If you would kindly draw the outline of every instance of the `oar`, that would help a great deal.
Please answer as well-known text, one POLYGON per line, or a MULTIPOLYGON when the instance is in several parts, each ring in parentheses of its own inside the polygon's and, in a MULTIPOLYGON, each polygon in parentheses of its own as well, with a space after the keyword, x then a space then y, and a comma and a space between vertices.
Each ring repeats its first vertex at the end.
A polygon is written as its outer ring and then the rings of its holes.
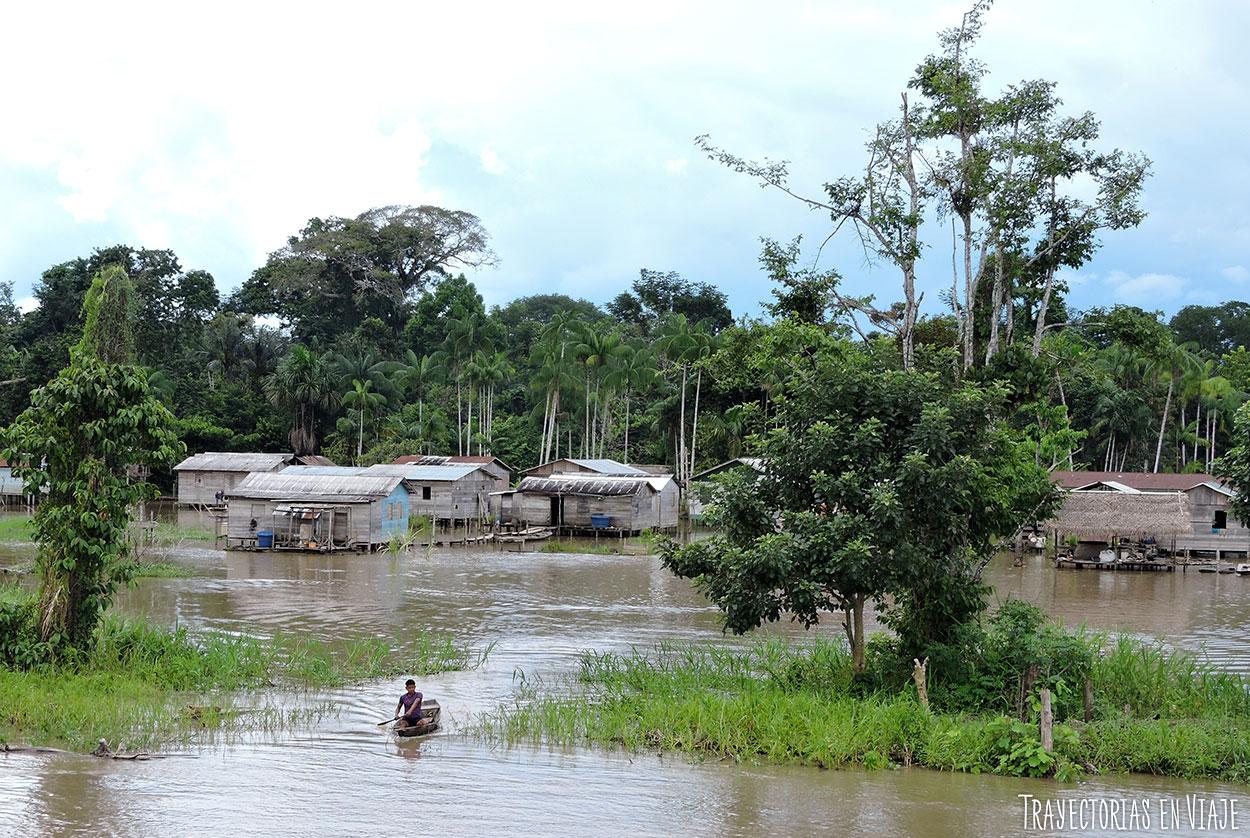
POLYGON ((377 723, 377 726, 382 726, 397 721, 402 717, 397 716, 396 717, 377 723))

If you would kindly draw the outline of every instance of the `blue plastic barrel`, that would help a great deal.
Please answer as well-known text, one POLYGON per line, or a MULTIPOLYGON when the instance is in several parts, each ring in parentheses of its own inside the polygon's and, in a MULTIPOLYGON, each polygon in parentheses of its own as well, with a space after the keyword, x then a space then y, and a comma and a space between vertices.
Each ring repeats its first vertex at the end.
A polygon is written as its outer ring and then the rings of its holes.
POLYGON ((258 549, 270 549, 273 545, 273 531, 257 531, 257 545, 258 549))
POLYGON ((590 517, 592 527, 598 529, 607 529, 610 525, 610 516, 605 514, 592 514, 590 517))

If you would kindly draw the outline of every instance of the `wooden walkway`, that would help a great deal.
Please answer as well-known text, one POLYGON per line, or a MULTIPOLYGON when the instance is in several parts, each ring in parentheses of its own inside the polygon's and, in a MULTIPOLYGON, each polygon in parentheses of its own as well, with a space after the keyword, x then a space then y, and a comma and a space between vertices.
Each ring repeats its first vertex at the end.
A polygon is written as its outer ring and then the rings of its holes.
POLYGON ((1056 567, 1080 570, 1088 569, 1110 571, 1147 572, 1174 572, 1176 568, 1175 562, 1169 561, 1129 560, 1121 560, 1117 562, 1102 562, 1095 560, 1065 559, 1057 560, 1056 567))

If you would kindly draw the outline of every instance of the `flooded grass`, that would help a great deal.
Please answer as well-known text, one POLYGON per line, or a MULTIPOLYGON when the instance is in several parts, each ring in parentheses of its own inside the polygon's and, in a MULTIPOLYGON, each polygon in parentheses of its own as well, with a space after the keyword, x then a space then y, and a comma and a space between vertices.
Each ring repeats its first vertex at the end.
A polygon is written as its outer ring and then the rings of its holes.
POLYGON ((0 515, 0 542, 33 542, 31 516, 24 514, 0 515))
POLYGON ((96 647, 79 661, 21 671, 0 667, 0 741, 58 745, 88 751, 101 738, 144 750, 186 742, 212 730, 236 735, 291 727, 321 717, 327 708, 266 707, 268 691, 298 695, 378 677, 406 673, 418 675, 480 666, 491 649, 476 652, 446 637, 422 637, 414 646, 395 651, 384 641, 373 639, 356 640, 339 649, 308 639, 278 637, 266 640, 222 633, 190 634, 184 628, 171 632, 139 622, 109 618, 102 627, 96 647), (249 698, 248 691, 266 690, 249 698), (259 708, 246 702, 260 700, 259 708))
POLYGON ((1247 715, 1247 682, 1238 676, 1214 671, 1192 656, 1118 641, 1099 662, 1095 679, 1101 692, 1094 720, 1056 719, 1054 753, 1042 751, 1036 723, 995 714, 931 713, 919 704, 913 689, 866 692, 851 677, 849 654, 841 643, 825 640, 799 645, 770 639, 739 651, 704 645, 661 646, 646 654, 583 654, 579 677, 551 684, 522 683, 511 702, 477 719, 474 734, 496 743, 541 742, 561 746, 595 745, 686 753, 695 757, 812 765, 820 767, 914 765, 949 770, 1077 779, 1083 771, 1136 772, 1242 781, 1250 779, 1250 719, 1247 715))
POLYGON ((145 561, 135 563, 131 571, 133 578, 188 578, 197 575, 193 569, 175 563, 162 561, 145 561))

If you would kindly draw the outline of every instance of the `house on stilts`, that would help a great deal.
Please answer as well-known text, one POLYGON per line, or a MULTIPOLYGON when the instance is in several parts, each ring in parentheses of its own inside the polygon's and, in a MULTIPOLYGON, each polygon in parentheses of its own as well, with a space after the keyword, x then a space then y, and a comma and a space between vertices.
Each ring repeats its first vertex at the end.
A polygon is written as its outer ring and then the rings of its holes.
POLYGON ((277 473, 261 472, 251 474, 232 489, 229 494, 226 547, 327 551, 348 550, 373 551, 408 532, 409 498, 402 476, 374 473, 361 469, 319 466, 294 466, 277 473))

